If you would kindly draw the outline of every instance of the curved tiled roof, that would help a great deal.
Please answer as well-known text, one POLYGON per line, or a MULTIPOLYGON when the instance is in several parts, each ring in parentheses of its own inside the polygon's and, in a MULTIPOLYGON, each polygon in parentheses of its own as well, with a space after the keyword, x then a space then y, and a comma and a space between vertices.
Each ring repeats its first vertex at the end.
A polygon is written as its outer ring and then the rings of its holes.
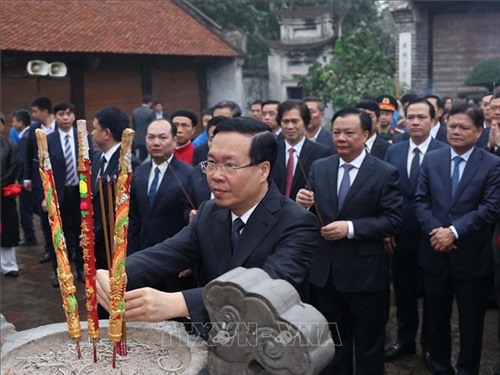
POLYGON ((233 48, 216 34, 170 0, 1 0, 0 5, 0 50, 51 52, 74 52, 202 56, 225 56, 230 57, 239 56, 239 52, 233 48))

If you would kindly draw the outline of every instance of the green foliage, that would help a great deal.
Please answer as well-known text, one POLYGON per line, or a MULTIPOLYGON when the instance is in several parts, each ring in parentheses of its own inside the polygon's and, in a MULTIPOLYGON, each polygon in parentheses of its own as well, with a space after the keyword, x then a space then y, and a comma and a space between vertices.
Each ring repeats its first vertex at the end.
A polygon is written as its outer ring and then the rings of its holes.
POLYGON ((394 94, 394 54, 390 51, 385 51, 388 38, 381 32, 368 27, 362 27, 352 33, 344 36, 336 42, 332 59, 325 66, 315 63, 309 70, 308 75, 299 79, 299 85, 304 88, 305 95, 313 95, 319 97, 326 103, 331 103, 335 109, 354 104, 366 95, 394 94))
POLYGON ((474 86, 479 86, 487 88, 488 91, 493 91, 494 87, 500 85, 500 59, 494 58, 490 58, 482 61, 475 66, 465 81, 465 85, 474 86))

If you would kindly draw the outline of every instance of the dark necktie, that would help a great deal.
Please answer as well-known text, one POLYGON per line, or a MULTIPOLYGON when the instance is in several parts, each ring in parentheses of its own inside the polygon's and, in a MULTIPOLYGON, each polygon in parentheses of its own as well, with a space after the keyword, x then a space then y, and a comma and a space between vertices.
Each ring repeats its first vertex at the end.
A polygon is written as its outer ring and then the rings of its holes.
POLYGON ((286 172, 286 183, 285 196, 290 198, 293 179, 294 165, 294 152, 295 152, 294 148, 290 148, 288 152, 290 154, 289 155, 286 172))
POLYGON ((234 252, 238 244, 241 235, 240 233, 243 228, 244 228, 245 224, 240 218, 236 218, 233 222, 232 224, 231 239, 231 248, 233 252, 234 252))
POLYGON ((154 201, 157 191, 159 179, 159 175, 160 171, 159 167, 156 167, 155 169, 155 173, 149 192, 149 206, 152 207, 154 202, 154 201))
POLYGON ((460 178, 459 167, 460 163, 465 160, 460 156, 456 156, 452 159, 454 163, 453 175, 452 173, 451 184, 451 193, 452 199, 454 196, 456 191, 459 184, 460 178))
POLYGON ((65 186, 74 186, 78 184, 75 167, 70 143, 70 135, 66 133, 65 140, 64 153, 65 157, 66 171, 66 175, 65 186))
POLYGON ((349 173, 352 168, 355 168, 351 165, 349 164, 345 164, 341 167, 345 170, 344 171, 343 177, 338 191, 338 208, 340 209, 342 206, 351 184, 350 180, 350 176, 349 173))
POLYGON ((415 188, 417 184, 420 167, 420 151, 417 146, 413 151, 413 157, 410 169, 410 172, 409 177, 411 191, 415 188))

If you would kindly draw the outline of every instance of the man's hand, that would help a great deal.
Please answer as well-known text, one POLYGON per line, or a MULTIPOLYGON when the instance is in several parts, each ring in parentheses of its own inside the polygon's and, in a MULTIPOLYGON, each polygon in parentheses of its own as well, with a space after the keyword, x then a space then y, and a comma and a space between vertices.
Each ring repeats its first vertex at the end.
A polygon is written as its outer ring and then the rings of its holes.
POLYGON ((41 208, 42 208, 44 212, 48 212, 47 204, 46 203, 46 199, 43 199, 41 203, 41 208))
POLYGON ((384 247, 385 250, 387 254, 392 255, 393 255, 396 249, 396 244, 394 236, 390 236, 392 237, 387 237, 383 239, 384 247))
POLYGON ((181 292, 173 293, 162 292, 152 288, 146 287, 126 292, 125 297, 125 321, 160 322, 169 319, 188 316, 188 309, 184 297, 181 292))
POLYGON ((189 222, 191 222, 194 218, 197 213, 197 210, 192 209, 191 211, 190 209, 189 216, 189 222))
POLYGON ((440 253, 449 252, 452 250, 456 249, 456 246, 454 245, 455 237, 451 229, 447 228, 439 227, 434 229, 429 233, 431 246, 435 251, 440 253))
POLYGON ((32 185, 31 181, 26 180, 24 181, 23 182, 23 188, 27 191, 31 192, 32 190, 32 185))
POLYGON ((98 269, 96 273, 96 277, 97 299, 99 304, 109 312, 109 297, 110 293, 109 278, 109 270, 98 269))
POLYGON ((187 268, 189 269, 186 269, 180 272, 178 276, 179 278, 183 278, 191 276, 193 272, 191 268, 187 268))
POLYGON ((495 147, 500 147, 500 125, 497 120, 492 120, 492 124, 491 122, 489 137, 487 145, 488 148, 492 149, 495 147))
POLYGON ((335 221, 326 225, 321 228, 321 235, 327 240, 339 240, 348 236, 348 226, 347 221, 335 221))
POLYGON ((300 189, 296 197, 296 202, 303 207, 307 209, 313 205, 314 203, 314 192, 310 191, 306 189, 300 189))

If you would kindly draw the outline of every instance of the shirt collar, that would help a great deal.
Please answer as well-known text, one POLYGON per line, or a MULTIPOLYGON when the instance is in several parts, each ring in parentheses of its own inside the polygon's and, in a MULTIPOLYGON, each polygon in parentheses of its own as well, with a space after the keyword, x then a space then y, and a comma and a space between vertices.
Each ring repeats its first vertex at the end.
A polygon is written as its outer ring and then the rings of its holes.
POLYGON ((289 151, 289 149, 293 147, 295 151, 299 156, 305 141, 305 136, 304 136, 301 141, 299 141, 295 146, 291 146, 285 139, 285 152, 288 153, 289 151))
POLYGON ((110 149, 103 153, 103 155, 106 159, 106 162, 109 162, 112 157, 116 151, 121 145, 121 142, 118 143, 110 148, 110 149))
POLYGON ((349 164, 358 169, 359 169, 363 161, 366 156, 366 150, 363 150, 361 154, 352 161, 349 163, 346 162, 341 158, 340 157, 339 168, 343 165, 345 164, 349 164))
POLYGON ((451 153, 451 159, 452 161, 455 156, 459 156, 461 157, 467 162, 475 147, 475 146, 463 154, 461 155, 457 154, 452 147, 451 149, 450 147, 451 153))
POLYGON ((175 148, 176 150, 184 148, 190 145, 191 143, 191 141, 188 141, 187 143, 181 146, 175 146, 175 148))
POLYGON ((371 151, 373 147, 374 142, 377 136, 377 133, 375 133, 370 137, 369 137, 365 143, 367 148, 371 153, 371 151))
POLYGON ((173 153, 169 158, 160 164, 156 164, 152 159, 152 167, 153 171, 157 166, 160 170, 160 174, 164 174, 167 169, 173 158, 173 153))
POLYGON ((429 135, 428 138, 422 143, 420 145, 416 145, 412 140, 410 137, 409 142, 409 149, 410 153, 412 153, 414 149, 418 147, 418 148, 423 155, 425 155, 432 139, 432 138, 429 133, 429 135))
MULTIPOLYGON (((240 219, 242 220, 245 226, 251 215, 257 206, 260 202, 259 200, 259 202, 244 213, 243 215, 239 216, 240 219)), ((235 222, 233 221, 239 217, 231 211, 231 214, 232 222, 235 222)))
POLYGON ((29 129, 29 127, 27 127, 25 128, 19 132, 18 136, 20 137, 18 138, 22 138, 22 137, 29 129))

